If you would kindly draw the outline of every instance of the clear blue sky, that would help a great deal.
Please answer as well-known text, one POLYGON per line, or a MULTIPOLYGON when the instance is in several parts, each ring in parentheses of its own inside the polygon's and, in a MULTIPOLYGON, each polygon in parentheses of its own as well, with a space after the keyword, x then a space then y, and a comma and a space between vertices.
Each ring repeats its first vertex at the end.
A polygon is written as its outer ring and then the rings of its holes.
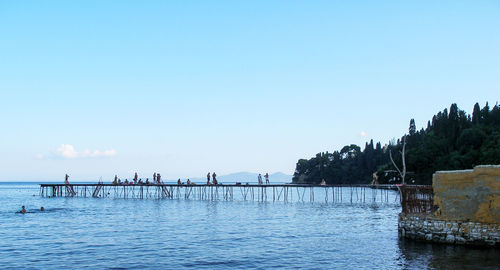
POLYGON ((0 181, 29 180, 61 180, 66 172, 75 180, 110 179, 115 173, 126 179, 135 171, 146 177, 157 171, 169 179, 202 176, 215 170, 219 175, 240 171, 293 173, 298 158, 308 158, 322 151, 334 151, 349 143, 363 145, 369 139, 386 142, 407 132, 410 117, 415 119, 419 129, 437 112, 453 103, 470 113, 475 102, 494 104, 500 97, 500 1, 0 1, 0 181))

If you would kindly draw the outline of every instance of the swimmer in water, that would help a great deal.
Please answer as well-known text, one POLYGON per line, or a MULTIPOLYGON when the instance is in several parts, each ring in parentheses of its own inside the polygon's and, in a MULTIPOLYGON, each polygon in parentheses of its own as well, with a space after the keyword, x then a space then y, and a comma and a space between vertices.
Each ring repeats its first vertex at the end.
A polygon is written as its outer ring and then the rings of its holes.
POLYGON ((46 210, 44 208, 43 205, 40 209, 41 212, 42 210, 42 212, 46 210))
POLYGON ((23 204, 21 211, 18 213, 25 214, 26 212, 26 210, 24 205, 23 204))

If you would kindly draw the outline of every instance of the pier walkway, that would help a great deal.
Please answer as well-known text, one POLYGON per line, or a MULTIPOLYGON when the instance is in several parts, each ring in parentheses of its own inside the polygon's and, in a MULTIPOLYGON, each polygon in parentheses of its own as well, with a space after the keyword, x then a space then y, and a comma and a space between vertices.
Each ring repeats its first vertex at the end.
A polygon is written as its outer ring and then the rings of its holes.
POLYGON ((391 202, 389 194, 396 194, 397 186, 393 185, 326 185, 328 186, 297 184, 269 184, 265 185, 249 184, 227 184, 211 185, 201 184, 189 185, 167 184, 133 185, 95 184, 40 184, 40 193, 41 197, 82 197, 105 198, 144 199, 187 199, 210 200, 222 200, 231 201, 235 200, 252 201, 308 201, 323 200, 327 202, 354 202, 358 203, 373 202, 391 202))

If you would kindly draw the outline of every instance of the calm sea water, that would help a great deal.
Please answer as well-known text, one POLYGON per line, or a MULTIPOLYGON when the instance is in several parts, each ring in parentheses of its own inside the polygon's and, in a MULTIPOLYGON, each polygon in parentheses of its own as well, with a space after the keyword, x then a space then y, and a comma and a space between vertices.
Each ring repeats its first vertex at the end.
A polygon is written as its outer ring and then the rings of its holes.
POLYGON ((397 232, 397 214, 401 211, 394 194, 390 193, 387 201, 383 203, 350 203, 348 199, 340 203, 324 202, 320 194, 316 194, 316 202, 276 202, 173 200, 153 200, 74 198, 41 198, 38 184, 0 183, 0 268, 28 268, 43 269, 66 268, 98 268, 125 269, 134 268, 175 269, 184 268, 207 269, 268 269, 275 268, 294 269, 462 269, 466 268, 483 269, 500 269, 500 250, 418 243, 398 240, 397 232), (30 213, 24 215, 15 213, 24 204, 30 213), (45 206, 46 212, 38 211, 41 206, 45 206))

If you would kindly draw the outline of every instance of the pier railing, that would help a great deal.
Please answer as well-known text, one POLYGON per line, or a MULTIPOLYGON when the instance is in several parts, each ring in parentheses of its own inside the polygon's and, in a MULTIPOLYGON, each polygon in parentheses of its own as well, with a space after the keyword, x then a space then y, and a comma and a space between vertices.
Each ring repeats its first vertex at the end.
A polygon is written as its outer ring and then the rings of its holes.
POLYGON ((432 213, 433 209, 433 189, 431 185, 404 185, 400 186, 399 185, 401 197, 402 212, 406 214, 420 213, 427 214, 432 213))

